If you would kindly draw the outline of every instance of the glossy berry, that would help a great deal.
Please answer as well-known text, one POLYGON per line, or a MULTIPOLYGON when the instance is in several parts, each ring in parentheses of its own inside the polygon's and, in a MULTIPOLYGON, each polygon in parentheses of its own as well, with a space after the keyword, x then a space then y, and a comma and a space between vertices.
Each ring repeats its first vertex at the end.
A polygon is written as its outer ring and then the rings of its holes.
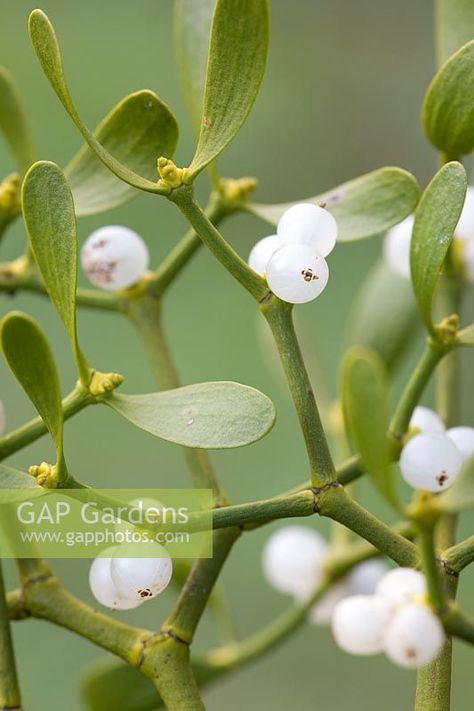
POLYGON ((474 427, 461 426, 447 430, 446 434, 455 444, 458 448, 461 454, 464 463, 474 457, 474 427))
POLYGON ((140 605, 143 601, 136 598, 123 597, 119 593, 111 577, 111 564, 112 558, 108 557, 99 557, 94 560, 91 566, 89 574, 89 582, 92 593, 99 603, 111 609, 122 610, 134 609, 140 605))
POLYGON ((375 595, 388 601, 392 607, 396 607, 402 604, 413 601, 426 595, 426 581, 424 575, 419 571, 409 568, 400 567, 388 571, 380 580, 375 589, 375 595))
POLYGON ((4 406, 2 402, 0 400, 0 434, 4 431, 6 424, 6 416, 4 406))
POLYGON ((414 410, 410 423, 410 427, 416 428, 422 432, 445 432, 445 427, 443 422, 437 413, 429 408, 421 406, 417 406, 414 410))
POLYGON ((404 446, 400 458, 400 469, 403 477, 407 483, 415 489, 436 492, 441 491, 449 487, 454 481, 461 469, 463 462, 462 456, 458 448, 454 443, 445 433, 427 432, 416 435, 404 446))
POLYGON ((277 225, 277 234, 283 244, 298 244, 308 246, 315 253, 325 258, 333 250, 337 240, 338 228, 336 220, 328 210, 311 203, 301 203, 292 206, 284 212, 277 225))
POLYGON ((248 257, 248 264, 255 272, 262 276, 265 275, 268 262, 276 250, 282 246, 282 244, 277 235, 272 235, 262 239, 255 244, 248 257))
POLYGON ((289 525, 280 529, 269 538, 264 549, 262 561, 264 575, 271 586, 277 590, 303 600, 313 592, 322 579, 322 571, 328 548, 327 543, 321 535, 312 529, 295 525, 289 525))
POLYGON ((384 239, 383 250, 383 254, 385 262, 392 272, 406 279, 410 279, 410 253, 411 239, 414 222, 414 216, 410 215, 401 222, 387 231, 384 239))
POLYGON ((288 244, 276 251, 271 258, 267 265, 266 277, 269 287, 273 293, 281 299, 289 303, 304 303, 313 300, 319 296, 327 285, 329 274, 328 266, 324 258, 317 255, 306 245, 288 244))
POLYGON ((388 570, 387 565, 381 560, 374 559, 365 561, 355 566, 349 574, 347 579, 351 595, 370 595, 374 594, 376 588, 381 579, 387 574, 388 570))
POLYGON ((438 618, 426 605, 418 603, 407 603, 398 608, 390 619, 383 633, 383 650, 390 660, 400 666, 407 668, 418 668, 424 666, 434 660, 441 650, 445 638, 443 628, 438 618))
POLYGON ((81 261, 84 272, 91 283, 103 289, 113 291, 128 288, 137 282, 147 270, 149 263, 149 255, 147 247, 142 238, 135 231, 123 226, 109 225, 94 231, 85 242, 81 251, 81 261))
MULTIPOLYGON (((168 585, 172 576, 172 562, 164 548, 155 542, 153 546, 149 545, 147 551, 153 552, 156 557, 140 558, 131 558, 123 557, 111 559, 111 573, 112 579, 120 595, 129 598, 143 601, 154 597, 163 591, 168 585)), ((126 554, 128 546, 124 545, 120 549, 126 554)))
POLYGON ((384 628, 389 619, 391 609, 389 603, 382 598, 374 596, 357 595, 346 598, 337 604, 334 610, 331 623, 332 633, 337 644, 345 651, 355 655, 372 655, 381 651, 384 628))

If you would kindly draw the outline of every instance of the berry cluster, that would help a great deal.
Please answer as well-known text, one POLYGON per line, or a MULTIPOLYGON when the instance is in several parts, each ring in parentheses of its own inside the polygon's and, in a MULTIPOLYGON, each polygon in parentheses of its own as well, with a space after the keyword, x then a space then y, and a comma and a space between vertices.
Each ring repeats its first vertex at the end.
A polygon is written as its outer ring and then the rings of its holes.
MULTIPOLYGON (((414 223, 414 215, 410 215, 397 225, 387 231, 384 241, 383 253, 385 262, 393 272, 406 279, 410 279, 410 252, 412 232, 414 223)), ((454 250, 461 264, 465 277, 470 283, 474 283, 474 186, 468 186, 464 207, 455 232, 454 241, 454 250)))
POLYGON ((404 446, 400 456, 400 471, 405 481, 415 489, 436 492, 441 491, 452 485, 466 462, 474 456, 474 428, 462 426, 445 430, 443 423, 436 413, 424 407, 416 407, 409 427, 418 432, 404 446))
POLYGON ((315 299, 320 295, 328 283, 329 271, 325 258, 333 249, 336 243, 338 231, 336 220, 326 209, 311 203, 301 203, 292 206, 284 212, 277 226, 277 234, 263 238, 253 247, 248 259, 249 266, 260 275, 265 277, 272 292, 281 299, 290 303, 305 303, 315 299))

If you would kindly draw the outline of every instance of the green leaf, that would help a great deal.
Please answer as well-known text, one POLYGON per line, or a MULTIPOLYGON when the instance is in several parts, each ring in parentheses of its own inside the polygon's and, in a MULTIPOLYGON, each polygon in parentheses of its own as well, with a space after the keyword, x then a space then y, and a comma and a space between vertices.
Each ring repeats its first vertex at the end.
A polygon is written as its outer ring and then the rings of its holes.
POLYGON ((275 226, 284 212, 297 202, 325 203, 327 208, 337 220, 339 229, 338 242, 348 242, 368 238, 382 233, 405 218, 414 211, 419 197, 419 187, 415 178, 408 172, 398 168, 387 167, 379 169, 343 184, 325 193, 303 200, 281 204, 268 205, 262 204, 252 204, 248 206, 249 211, 275 226))
POLYGON ((44 72, 61 102, 91 149, 108 169, 126 183, 140 190, 157 193, 164 193, 168 191, 159 186, 157 182, 153 182, 135 172, 126 166, 109 153, 99 142, 94 135, 83 123, 74 105, 67 86, 60 49, 53 26, 44 12, 38 9, 32 12, 29 19, 29 30, 32 43, 44 72))
POLYGON ((416 211, 412 236, 410 257, 413 286, 416 298, 423 322, 430 333, 436 335, 432 320, 432 304, 436 285, 452 240, 464 203, 467 186, 466 173, 462 165, 456 162, 452 162, 445 165, 438 171, 425 190, 416 211))
POLYGON ((40 160, 32 166, 25 177, 22 190, 23 215, 32 250, 47 291, 67 331, 82 383, 87 384, 90 376, 88 366, 80 350, 77 339, 76 318, 77 250, 76 222, 72 195, 64 174, 56 164, 40 160))
POLYGON ((247 119, 256 98, 264 74, 268 44, 268 7, 267 0, 217 0, 212 26, 207 69, 206 83, 199 139, 195 155, 189 168, 188 176, 191 180, 206 166, 219 155, 226 146, 231 142, 247 119))
POLYGON ((470 0, 436 0, 436 19, 437 51, 438 61, 440 65, 445 61, 456 51, 462 46, 474 38, 474 3, 470 0))
POLYGON ((471 41, 456 52, 439 70, 432 81, 425 96, 422 112, 422 121, 425 132, 432 144, 442 151, 448 158, 455 159, 468 154, 474 149, 474 41, 471 41))
POLYGON ((418 313, 411 283, 390 270, 383 260, 380 260, 368 274, 356 299, 348 320, 348 340, 350 344, 364 346, 377 352, 382 358, 389 369, 394 369, 417 334, 418 313))
POLYGON ((256 389, 233 382, 207 382, 183 387, 162 392, 140 395, 111 394, 102 401, 134 424, 157 437, 189 447, 208 449, 222 449, 244 446, 260 439, 271 429, 275 420, 275 411, 272 401, 256 389))
MULTIPOLYGON (((18 489, 22 490, 26 488, 41 489, 32 476, 22 471, 15 469, 3 464, 0 464, 0 489, 18 489)), ((5 500, 0 493, 0 498, 3 502, 5 500)))
POLYGON ((25 314, 18 312, 10 312, 0 323, 0 340, 4 356, 11 370, 34 405, 47 427, 52 437, 57 452, 58 462, 62 461, 63 451, 63 414, 59 381, 57 371, 49 345, 43 333, 35 321, 25 314))
POLYGON ((457 342, 462 346, 474 346, 474 324, 471 325, 461 330, 457 334, 457 342))
MULTIPOLYGON (((162 155, 171 156, 174 152, 178 136, 178 127, 174 117, 166 105, 152 91, 144 90, 129 95, 120 102, 104 119, 94 132, 99 143, 117 159, 137 173, 152 181, 156 177, 156 157, 162 155)), ((137 190, 116 177, 99 159, 94 151, 86 143, 64 170, 72 191, 77 215, 82 216, 103 212, 122 204, 138 195, 137 190)))
POLYGON ((440 510, 451 513, 474 508, 474 459, 470 459, 464 466, 461 472, 450 488, 436 497, 437 504, 440 510))
POLYGON ((357 450, 360 454, 363 464, 376 486, 382 494, 392 505, 397 506, 397 499, 393 474, 390 464, 387 435, 390 414, 389 391, 389 384, 385 365, 378 354, 366 348, 354 347, 347 352, 342 367, 342 403, 347 430, 357 450))
POLYGON ((209 45, 209 39, 216 0, 175 0, 175 40, 182 87, 192 125, 198 136, 200 131, 201 118, 209 45))
POLYGON ((4 68, 0 66, 0 127, 16 159, 19 171, 22 175, 36 159, 36 152, 32 135, 30 124, 17 89, 9 72, 4 68))

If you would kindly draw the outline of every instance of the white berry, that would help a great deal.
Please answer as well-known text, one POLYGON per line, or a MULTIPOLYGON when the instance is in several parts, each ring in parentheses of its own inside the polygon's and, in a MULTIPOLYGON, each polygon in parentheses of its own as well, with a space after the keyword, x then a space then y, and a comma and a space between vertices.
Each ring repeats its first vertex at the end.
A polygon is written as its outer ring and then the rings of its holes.
POLYGON ((414 216, 410 215, 400 223, 388 230, 384 238, 383 253, 384 259, 388 267, 396 274, 406 279, 410 279, 410 250, 412 233, 414 222, 414 216))
MULTIPOLYGON (((111 577, 111 564, 112 558, 108 557, 99 557, 94 560, 91 566, 89 574, 89 582, 92 593, 99 603, 111 609, 125 610, 137 608, 143 601, 138 599, 133 599, 121 596, 118 591, 111 577)), ((111 548, 109 552, 113 552, 111 548)))
POLYGON ((134 231, 124 226, 110 225, 101 228, 95 231, 88 237, 81 250, 81 261, 83 270, 91 283, 100 288, 111 291, 125 289, 136 283, 147 270, 149 263, 149 255, 147 247, 142 238, 134 231))
POLYGON ((452 484, 460 472, 463 462, 462 456, 459 450, 452 440, 444 433, 426 432, 417 435, 408 441, 402 451, 400 458, 400 469, 403 477, 407 483, 415 489, 436 492, 444 490, 452 484))
POLYGON ((282 300, 291 303, 304 303, 315 299, 320 295, 328 283, 329 273, 328 267, 324 258, 316 254, 308 247, 304 245, 288 244, 274 253, 267 265, 266 278, 271 291, 282 300))
POLYGON ((447 430, 446 434, 455 444, 458 448, 461 454, 464 463, 474 457, 474 427, 461 426, 447 430))
POLYGON ((4 431, 6 424, 6 418, 5 409, 3 404, 0 400, 0 434, 4 431))
POLYGON ((301 600, 307 598, 316 588, 322 579, 323 566, 326 558, 328 547, 326 542, 322 536, 314 530, 302 526, 290 525, 282 528, 272 535, 266 543, 263 553, 262 562, 264 574, 270 585, 278 591, 291 595, 301 600))
POLYGON ((376 587, 379 582, 387 573, 388 569, 386 564, 380 560, 375 559, 365 561, 359 564, 352 569, 348 576, 348 583, 350 590, 350 594, 355 595, 370 595, 374 594, 376 587))
POLYGON ((429 408, 422 406, 417 406, 414 410, 410 422, 410 427, 416 428, 420 430, 420 432, 443 432, 446 430, 443 422, 437 413, 429 408))
POLYGON ((265 275, 268 262, 276 250, 283 245, 277 235, 272 235, 262 239, 255 244, 248 257, 248 264, 255 272, 262 276, 265 275))
MULTIPOLYGON (((112 579, 118 591, 122 596, 142 601, 153 598, 164 590, 168 585, 172 576, 172 562, 164 548, 157 543, 147 545, 147 551, 152 552, 155 557, 143 558, 131 558, 127 557, 113 558, 111 564, 111 573, 112 579)), ((120 546, 120 554, 126 556, 128 545, 120 546)))
POLYGON ((283 244, 299 244, 308 246, 314 252, 325 258, 333 250, 336 243, 338 232, 337 222, 328 210, 311 203, 301 203, 292 206, 284 212, 278 223, 277 233, 283 244))
POLYGON ((135 498, 129 502, 128 506, 131 523, 125 516, 114 524, 115 532, 122 532, 137 530, 139 533, 143 528, 143 524, 157 524, 163 521, 163 511, 164 505, 157 500, 149 497, 135 498))
POLYGON ((427 591, 426 586, 426 581, 424 575, 419 571, 409 568, 400 567, 388 571, 380 580, 375 589, 375 595, 388 601, 393 608, 407 602, 411 602, 418 598, 425 596, 427 591))
POLYGON ((346 598, 337 604, 333 613, 331 625, 333 635, 337 644, 345 651, 355 655, 371 655, 380 652, 382 647, 383 630, 388 621, 391 609, 389 603, 382 598, 374 596, 357 595, 346 598))
POLYGON ((443 628, 438 618, 426 605, 417 603, 406 603, 396 610, 386 626, 383 635, 383 650, 390 660, 400 666, 407 668, 419 668, 433 661, 438 655, 441 650, 445 638, 443 628))
POLYGON ((311 608, 309 615, 309 619, 311 623, 321 626, 329 624, 331 621, 335 607, 341 600, 346 598, 349 594, 349 586, 346 580, 341 580, 331 586, 333 587, 311 608))

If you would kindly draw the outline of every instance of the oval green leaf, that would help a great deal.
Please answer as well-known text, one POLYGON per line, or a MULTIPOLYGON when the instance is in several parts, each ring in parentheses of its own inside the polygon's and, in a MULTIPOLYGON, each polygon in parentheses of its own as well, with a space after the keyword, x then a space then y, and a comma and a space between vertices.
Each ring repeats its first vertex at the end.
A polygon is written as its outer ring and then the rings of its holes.
POLYGON ((443 511, 449 513, 453 513, 474 508, 474 459, 471 460, 465 464, 461 472, 450 488, 436 497, 437 506, 443 511))
MULTIPOLYGON (((107 115, 94 132, 97 141, 116 159, 149 180, 156 178, 156 157, 161 155, 172 156, 175 150, 178 136, 178 127, 174 117, 166 105, 152 91, 144 90, 128 95, 107 115)), ((115 176, 99 159, 89 145, 85 144, 64 170, 72 191, 77 217, 100 213, 120 205, 137 196, 137 190, 115 176)))
POLYGON ((457 159, 464 155, 470 154, 474 147, 474 40, 460 48, 439 70, 432 81, 425 96, 422 112, 422 121, 425 132, 431 142, 435 146, 451 159, 457 159))
POLYGON ((138 174, 119 161, 106 150, 82 121, 74 105, 67 86, 60 49, 53 26, 44 12, 38 9, 32 12, 29 19, 29 28, 31 41, 45 74, 62 104, 91 149, 109 170, 126 183, 138 189, 155 193, 165 193, 168 191, 157 184, 138 174))
POLYGON ((438 63, 441 65, 455 52, 461 47, 474 38, 474 3, 470 0, 436 0, 436 26, 438 63))
POLYGON ((63 414, 59 381, 57 371, 49 345, 42 331, 34 320, 25 314, 18 312, 11 312, 0 323, 0 338, 3 354, 11 370, 26 393, 46 425, 52 437, 57 453, 58 462, 62 462, 63 452, 63 414))
POLYGON ((77 246, 76 221, 72 195, 64 174, 55 163, 41 161, 34 164, 29 170, 23 182, 22 195, 23 215, 32 251, 44 282, 45 287, 68 333, 81 381, 87 385, 90 375, 88 365, 78 346, 76 323, 77 246))
POLYGON ((101 400, 138 427, 158 437, 187 447, 209 449, 223 449, 244 446, 261 439, 273 426, 275 419, 275 412, 273 404, 270 399, 256 389, 233 382, 207 382, 183 387, 162 392, 140 395, 113 394, 101 400))
POLYGON ((418 314, 411 283, 390 270, 382 259, 370 271, 352 308, 348 322, 348 340, 350 344, 364 346, 377 352, 390 370, 395 369, 412 341, 417 334, 418 314))
POLYGON ((29 121, 23 106, 22 100, 10 74, 5 68, 0 67, 0 126, 16 160, 19 172, 23 174, 36 159, 36 151, 29 121))
POLYGON ((397 508, 397 499, 394 480, 390 460, 387 435, 390 413, 389 384, 385 365, 378 354, 366 348, 354 347, 347 352, 342 365, 342 404, 347 431, 361 458, 364 466, 381 494, 393 505, 397 508))
POLYGON ((423 322, 430 333, 435 336, 436 331, 432 321, 432 306, 435 289, 463 207, 467 186, 466 173, 462 165, 456 162, 452 162, 443 166, 436 174, 425 190, 415 213, 415 221, 412 234, 410 258, 413 287, 423 322))
POLYGON ((268 46, 268 7, 267 0, 217 0, 212 26, 208 59, 205 91, 198 143, 188 174, 190 180, 194 179, 200 171, 216 158, 233 139, 247 119, 257 96, 264 73, 268 46))
MULTIPOLYGON (((33 477, 25 472, 16 469, 0 463, 0 489, 8 490, 17 489, 23 490, 27 488, 38 489, 42 489, 38 485, 33 477)), ((0 501, 5 501, 5 498, 0 491, 0 501)))
POLYGON ((474 324, 471 325, 461 330, 457 334, 457 341, 459 345, 464 346, 474 346, 474 324))
POLYGON ((387 167, 379 169, 343 184, 329 191, 307 199, 281 204, 249 204, 247 209, 269 223, 276 225, 286 209, 299 202, 325 203, 326 207, 337 220, 339 229, 338 242, 346 242, 369 238, 380 234, 399 222, 414 211, 419 197, 419 187, 415 178, 408 172, 398 168, 387 167))

